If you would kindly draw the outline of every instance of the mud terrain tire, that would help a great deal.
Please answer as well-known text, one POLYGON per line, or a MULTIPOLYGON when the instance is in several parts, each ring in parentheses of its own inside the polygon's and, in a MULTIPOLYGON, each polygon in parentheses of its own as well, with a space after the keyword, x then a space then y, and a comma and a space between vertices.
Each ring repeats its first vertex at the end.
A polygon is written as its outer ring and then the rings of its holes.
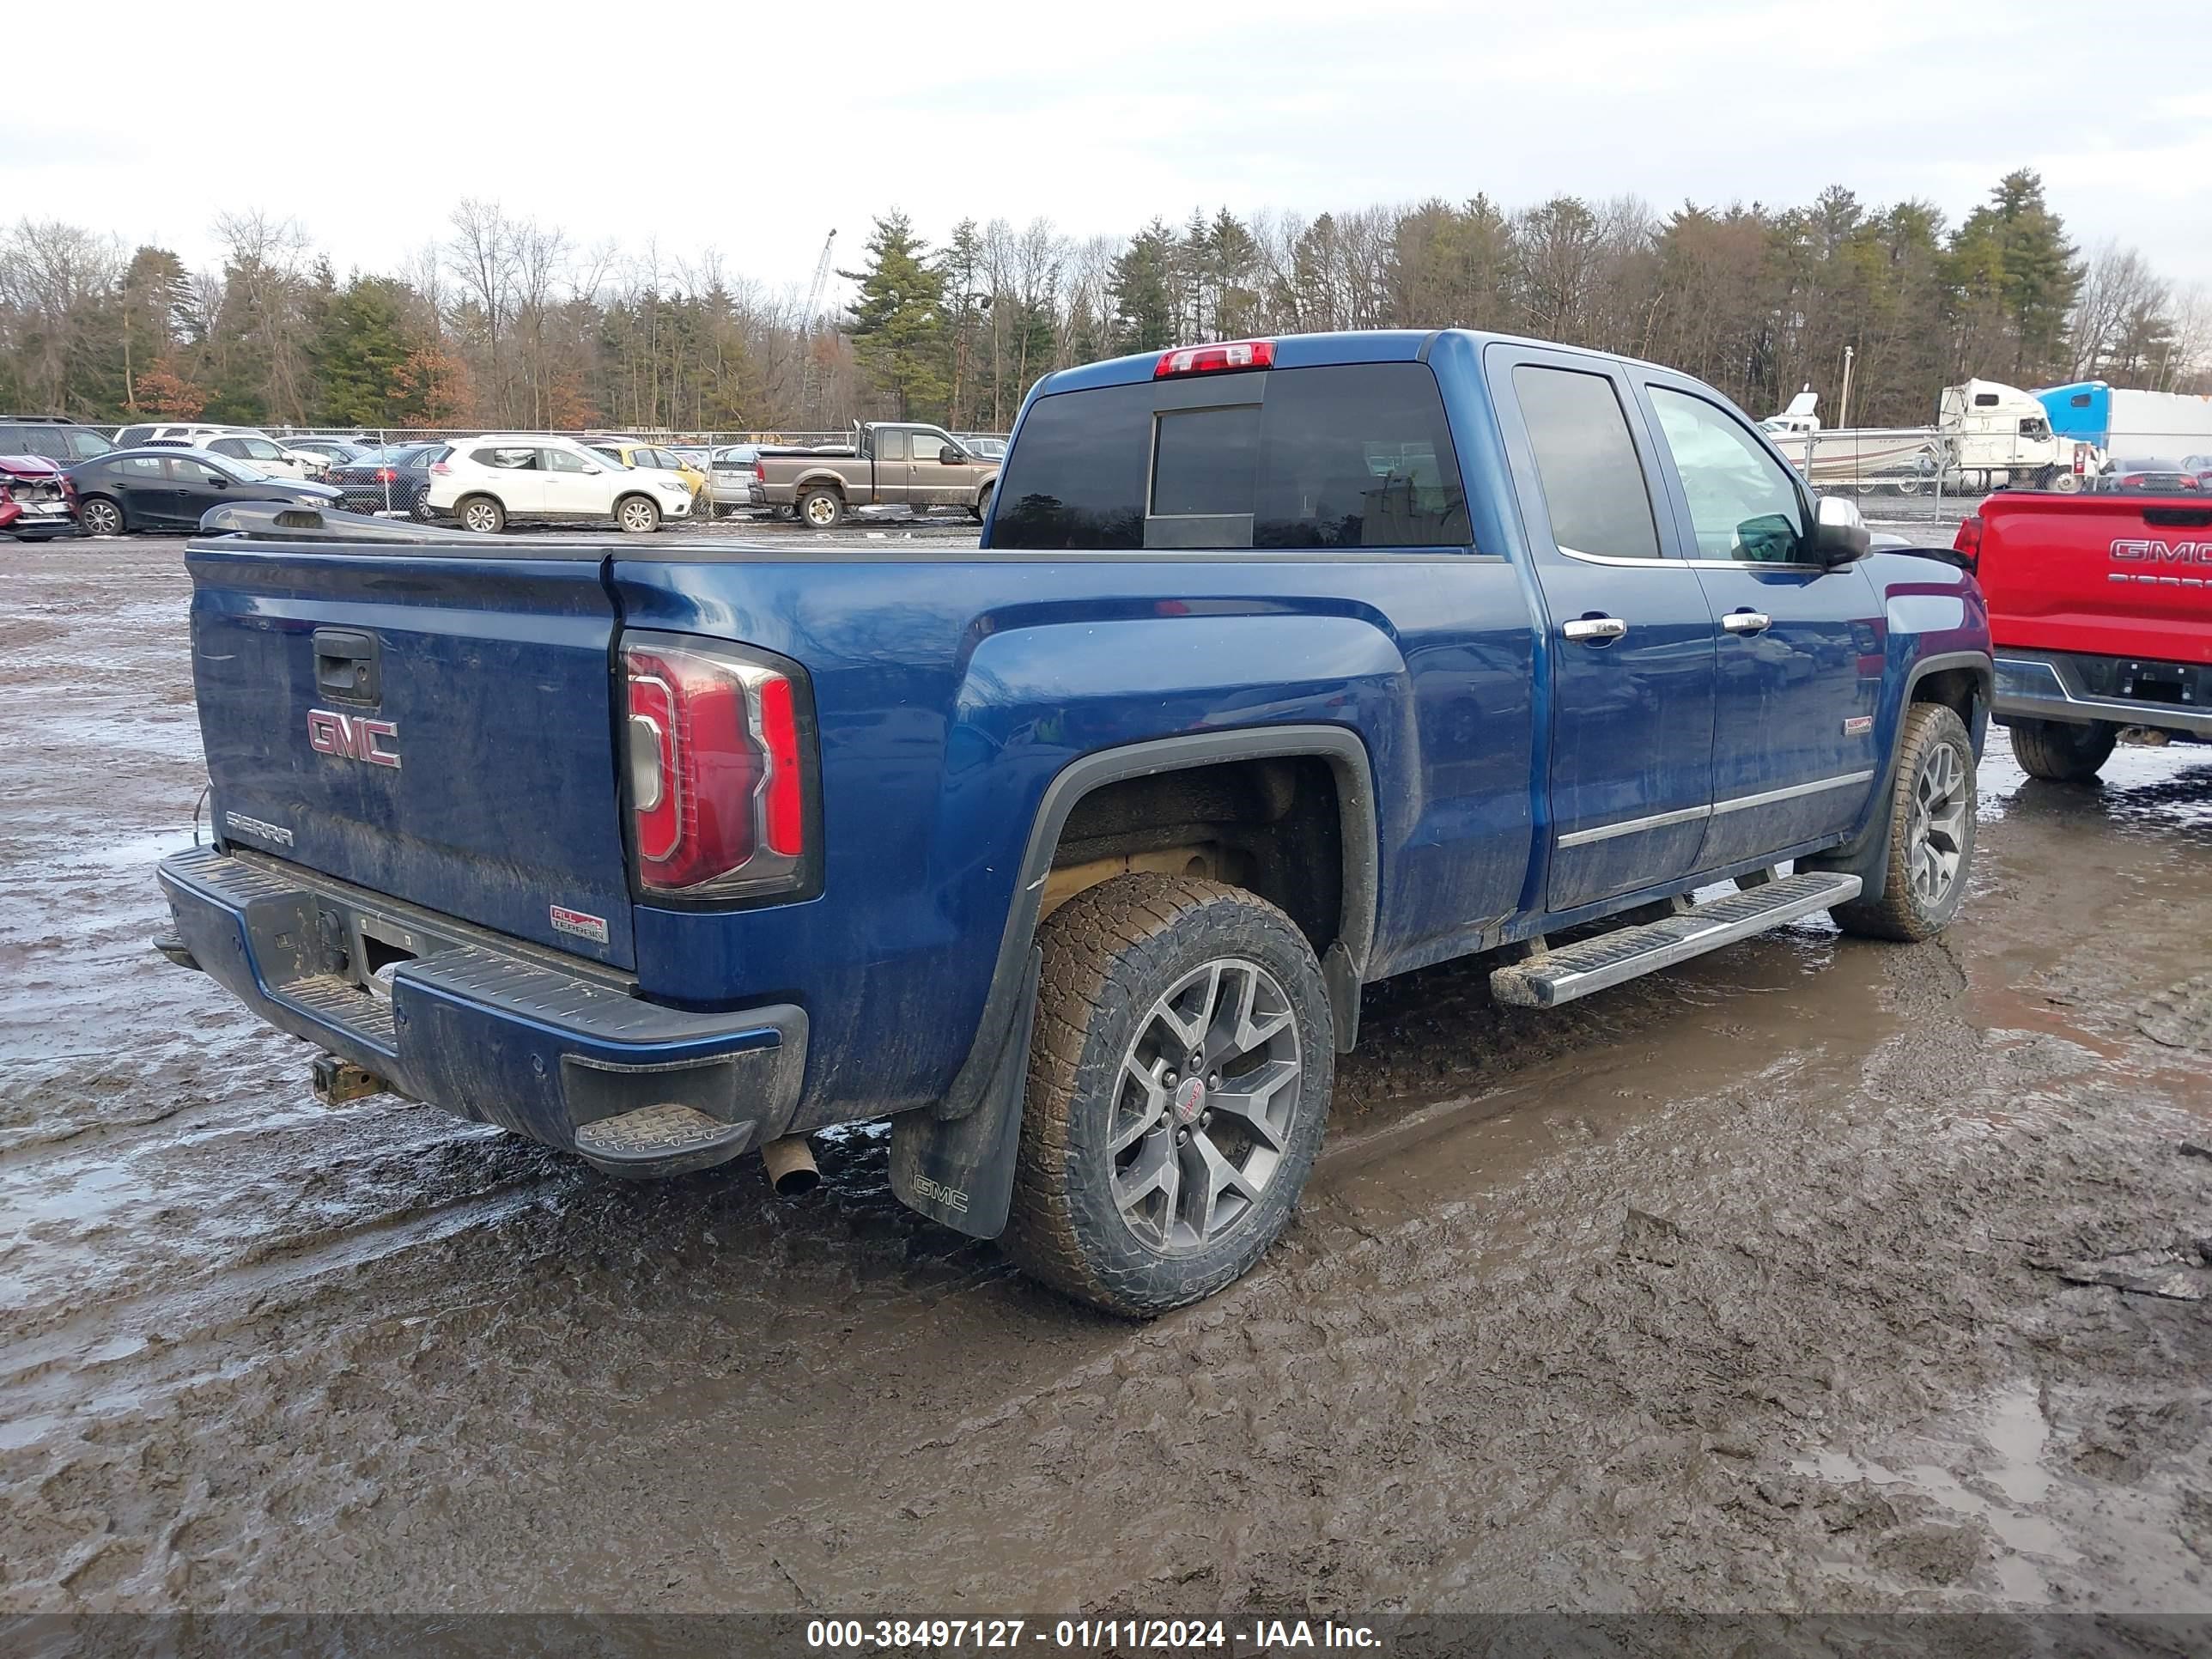
POLYGON ((1969 885, 1976 835, 1976 770, 1971 740, 1957 713, 1940 703, 1913 703, 1905 711, 1891 786, 1886 880, 1880 898, 1856 900, 1832 908, 1831 916, 1846 934, 1908 942, 1923 940, 1941 932, 1954 916, 1969 885))
POLYGON ((2047 781, 2079 783, 2093 781, 2116 746, 2119 727, 2112 722, 2075 723, 2039 720, 2019 720, 2009 725, 2008 736, 2014 757, 2028 775, 2047 781))
POLYGON ((1248 1272, 1285 1225, 1321 1146, 1333 1079, 1334 1029, 1324 984, 1310 944, 1280 909, 1243 890, 1195 878, 1136 873, 1099 884, 1067 901, 1039 929, 1042 963, 1012 1216, 1003 1248, 1030 1277, 1122 1316, 1147 1317, 1202 1299, 1248 1272), (1165 1050, 1200 1044, 1205 1066, 1165 1050), (1129 1207, 1129 1192, 1153 1187, 1129 1207))

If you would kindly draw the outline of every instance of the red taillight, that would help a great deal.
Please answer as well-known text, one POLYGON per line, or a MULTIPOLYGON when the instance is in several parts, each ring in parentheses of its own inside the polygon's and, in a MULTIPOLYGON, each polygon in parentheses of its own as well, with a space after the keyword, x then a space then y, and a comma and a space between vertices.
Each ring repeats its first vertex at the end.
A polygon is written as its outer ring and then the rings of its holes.
POLYGON ((623 657, 626 685, 628 792, 640 884, 647 890, 707 897, 795 890, 806 881, 809 750, 801 726, 801 700, 791 676, 763 664, 708 650, 639 638, 624 641, 623 657))
POLYGON ((765 483, 765 469, 763 462, 757 460, 753 464, 752 477, 756 481, 765 483))
POLYGON ((399 476, 396 470, 387 466, 376 468, 374 481, 380 483, 388 484, 399 481, 399 476))
POLYGON ((1983 532, 1983 522, 1978 515, 1970 515, 1963 520, 1954 538, 1954 550, 1964 555, 1971 566, 1978 566, 1983 532))
POLYGON ((1274 359, 1274 343, 1268 340, 1252 340, 1170 349, 1163 354, 1155 367, 1154 379, 1196 374, 1272 368, 1274 359))
POLYGON ((440 460, 431 464, 428 470, 431 473, 443 476, 451 474, 451 468, 446 461, 440 460))

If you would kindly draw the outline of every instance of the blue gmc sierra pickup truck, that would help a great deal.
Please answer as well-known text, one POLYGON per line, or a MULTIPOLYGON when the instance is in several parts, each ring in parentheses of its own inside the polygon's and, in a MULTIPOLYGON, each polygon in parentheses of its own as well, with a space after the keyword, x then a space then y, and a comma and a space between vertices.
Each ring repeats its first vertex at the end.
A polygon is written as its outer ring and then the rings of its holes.
POLYGON ((218 509, 188 552, 195 678, 217 839, 160 866, 175 927, 156 946, 323 1051, 313 1081, 326 1100, 389 1090, 643 1176, 698 1170, 752 1151, 800 1160, 807 1132, 888 1117, 893 1183, 903 1200, 1079 1298, 1139 1316, 1194 1301, 1244 1273, 1283 1228, 1321 1147, 1335 1056, 1355 1042, 1363 984, 1467 953, 1491 952, 1498 1003, 1543 1009, 1820 910, 1850 934, 1918 940, 1948 923, 1967 887, 1992 660, 1975 580, 1940 555, 1874 550, 1855 507, 1814 495, 1754 426, 1709 387, 1656 366, 1528 341, 1441 331, 1334 334, 1176 349, 1054 373, 1026 401, 978 549, 768 547, 700 539, 676 550, 450 532, 277 506, 218 509))

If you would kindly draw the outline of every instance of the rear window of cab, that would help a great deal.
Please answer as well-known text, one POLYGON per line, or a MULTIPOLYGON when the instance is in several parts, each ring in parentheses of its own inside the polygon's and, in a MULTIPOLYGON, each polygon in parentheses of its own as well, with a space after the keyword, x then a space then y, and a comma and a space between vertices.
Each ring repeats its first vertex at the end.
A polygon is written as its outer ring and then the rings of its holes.
POLYGON ((1146 549, 1339 549, 1465 546, 1472 538, 1464 489, 1435 376, 1425 363, 1382 363, 1281 369, 1077 391, 1043 397, 1027 414, 1000 483, 991 543, 1000 550, 1133 550, 1146 549))

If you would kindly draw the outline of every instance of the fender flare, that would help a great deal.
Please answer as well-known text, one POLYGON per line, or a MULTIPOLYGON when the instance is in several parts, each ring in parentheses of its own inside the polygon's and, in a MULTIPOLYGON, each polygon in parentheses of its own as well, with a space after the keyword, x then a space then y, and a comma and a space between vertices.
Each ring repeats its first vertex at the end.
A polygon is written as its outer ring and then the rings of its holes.
POLYGON ((1379 842, 1370 761, 1364 741, 1349 727, 1320 725, 1288 725, 1212 731, 1136 743, 1091 753, 1068 763, 1047 786, 1034 817, 983 1011, 968 1059, 935 1112, 941 1119, 962 1118, 979 1105, 1012 1036, 1026 1051, 1027 1030, 1012 1030, 1052 858, 1067 818, 1081 799, 1107 784, 1141 776, 1246 759, 1317 757, 1328 762, 1335 778, 1340 819, 1343 889, 1338 938, 1322 953, 1343 1047, 1347 993, 1352 1023, 1356 1024, 1358 988, 1370 954, 1378 904, 1379 842))

